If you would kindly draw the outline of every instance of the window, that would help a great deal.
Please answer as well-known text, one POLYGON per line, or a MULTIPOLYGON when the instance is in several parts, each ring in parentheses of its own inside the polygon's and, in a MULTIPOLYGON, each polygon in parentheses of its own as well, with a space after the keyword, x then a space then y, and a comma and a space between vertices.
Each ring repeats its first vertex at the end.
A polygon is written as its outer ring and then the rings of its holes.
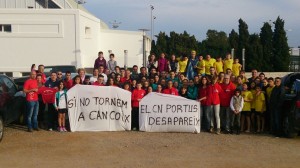
POLYGON ((0 25, 0 32, 12 32, 12 30, 11 25, 0 25))

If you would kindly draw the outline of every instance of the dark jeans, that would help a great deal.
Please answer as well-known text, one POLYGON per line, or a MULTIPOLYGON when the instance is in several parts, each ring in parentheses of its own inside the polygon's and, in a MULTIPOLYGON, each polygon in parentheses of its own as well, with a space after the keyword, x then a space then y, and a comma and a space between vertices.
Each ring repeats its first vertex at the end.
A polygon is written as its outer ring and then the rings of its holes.
POLYGON ((221 107, 220 110, 221 108, 220 114, 221 122, 221 126, 222 130, 226 130, 228 131, 230 130, 231 120, 232 116, 231 118, 231 112, 232 114, 230 107, 221 107))
POLYGON ((53 104, 51 103, 49 103, 48 106, 48 114, 47 112, 48 116, 47 114, 48 122, 48 129, 52 128, 52 129, 56 128, 57 124, 58 113, 57 113, 56 109, 55 109, 53 104))
POLYGON ((138 131, 139 129, 139 108, 138 107, 134 107, 132 108, 131 121, 132 121, 131 124, 131 129, 133 130, 135 127, 138 131))
POLYGON ((206 130, 206 131, 210 129, 211 125, 212 110, 212 106, 201 106, 202 109, 201 109, 203 112, 204 122, 203 127, 204 125, 204 130, 206 130))
POLYGON ((27 105, 27 125, 29 129, 36 128, 38 128, 38 123, 37 119, 39 107, 39 105, 38 101, 31 101, 29 102, 28 100, 27 105))
POLYGON ((282 120, 281 107, 276 107, 278 108, 271 108, 272 124, 272 130, 276 135, 280 135, 280 134, 282 130, 282 120))
POLYGON ((45 116, 44 118, 45 112, 45 103, 44 105, 43 101, 39 101, 39 105, 38 120, 39 123, 45 122, 45 116))

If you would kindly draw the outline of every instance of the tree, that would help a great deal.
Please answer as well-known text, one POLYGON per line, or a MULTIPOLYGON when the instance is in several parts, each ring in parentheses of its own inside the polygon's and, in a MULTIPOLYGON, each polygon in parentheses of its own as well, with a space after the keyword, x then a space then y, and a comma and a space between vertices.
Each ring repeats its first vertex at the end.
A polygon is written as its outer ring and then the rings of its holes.
POLYGON ((229 45, 231 50, 232 48, 235 49, 234 52, 235 55, 237 55, 239 40, 239 34, 236 32, 235 31, 233 28, 229 35, 229 45))
POLYGON ((151 49, 150 53, 152 54, 152 53, 156 55, 158 55, 158 54, 155 42, 156 41, 152 40, 151 45, 151 49))
POLYGON ((260 35, 260 39, 263 49, 263 58, 262 60, 264 65, 261 70, 269 72, 274 71, 272 62, 273 58, 273 42, 272 44, 273 33, 271 25, 267 22, 266 21, 261 29, 260 35))
POLYGON ((280 17, 279 16, 275 22, 275 26, 273 38, 273 50, 274 56, 272 60, 273 66, 274 66, 274 70, 278 72, 285 72, 289 70, 290 58, 289 49, 286 34, 286 32, 284 28, 284 20, 280 19, 280 17))
POLYGON ((214 56, 218 56, 225 55, 228 51, 229 47, 228 38, 226 33, 222 31, 219 32, 215 30, 208 30, 206 34, 207 36, 207 37, 203 42, 203 44, 205 44, 207 54, 210 54, 214 56))
POLYGON ((161 32, 156 36, 157 38, 156 47, 156 51, 157 53, 155 54, 159 54, 163 52, 167 52, 168 44, 167 42, 168 38, 168 36, 164 33, 166 32, 161 32))
MULTIPOLYGON (((239 58, 239 60, 242 60, 242 50, 244 49, 246 50, 246 54, 245 59, 247 60, 252 59, 249 52, 249 36, 248 25, 241 19, 239 19, 239 37, 238 50, 236 58, 239 58)), ((250 69, 247 67, 248 65, 247 63, 245 69, 250 69)))
POLYGON ((249 46, 247 54, 249 54, 246 60, 246 71, 249 71, 253 69, 257 69, 258 71, 262 71, 263 65, 264 67, 263 58, 263 48, 260 42, 260 38, 258 34, 251 34, 249 38, 250 48, 249 46))

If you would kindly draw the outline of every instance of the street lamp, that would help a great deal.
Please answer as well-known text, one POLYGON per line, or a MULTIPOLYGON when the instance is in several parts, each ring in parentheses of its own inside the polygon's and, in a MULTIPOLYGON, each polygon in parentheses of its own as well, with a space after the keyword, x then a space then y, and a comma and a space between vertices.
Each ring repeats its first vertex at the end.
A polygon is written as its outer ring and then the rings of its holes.
POLYGON ((154 31, 154 21, 156 18, 156 16, 153 16, 153 24, 151 38, 151 42, 154 38, 154 35, 152 34, 156 33, 154 31))
POLYGON ((146 32, 150 30, 148 29, 138 29, 143 32, 143 51, 142 49, 143 53, 143 66, 146 67, 146 32))
POLYGON ((153 33, 153 24, 154 20, 153 22, 154 18, 153 20, 153 14, 154 6, 152 5, 150 5, 151 18, 150 22, 151 20, 151 39, 152 41, 153 33))
POLYGON ((124 50, 124 69, 126 70, 128 66, 128 50, 124 50))
POLYGON ((245 72, 245 48, 243 48, 242 51, 242 57, 243 69, 245 72))

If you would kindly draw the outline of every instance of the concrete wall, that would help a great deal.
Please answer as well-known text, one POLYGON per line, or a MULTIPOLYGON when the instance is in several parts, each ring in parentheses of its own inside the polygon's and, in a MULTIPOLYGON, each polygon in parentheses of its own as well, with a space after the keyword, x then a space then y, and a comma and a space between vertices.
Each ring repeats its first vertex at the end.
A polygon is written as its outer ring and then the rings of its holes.
MULTIPOLYGON (((42 10, 12 9, 4 9, 0 11, 0 24, 12 24, 12 32, 10 33, 4 32, 0 33, 1 58, 0 67, 0 72, 28 72, 32 63, 49 65, 66 64, 71 64, 76 65, 76 27, 76 19, 78 16, 78 10, 42 10)), ((14 74, 15 77, 18 74, 14 74)))
POLYGON ((119 31, 121 30, 105 30, 101 29, 99 40, 100 44, 100 50, 104 52, 105 58, 106 60, 110 60, 109 59, 108 49, 113 51, 111 52, 115 54, 115 59, 120 67, 124 67, 124 50, 128 50, 128 67, 132 67, 134 65, 142 66, 143 58, 143 53, 142 49, 143 45, 143 33, 141 32, 119 31))
MULTIPOLYGON (((270 77, 274 77, 272 78, 279 77, 283 77, 288 74, 293 73, 291 72, 264 72, 265 76, 269 78, 270 77)), ((247 72, 246 74, 247 78, 250 78, 251 76, 251 72, 247 72)), ((259 71, 258 75, 260 73, 259 71)))

